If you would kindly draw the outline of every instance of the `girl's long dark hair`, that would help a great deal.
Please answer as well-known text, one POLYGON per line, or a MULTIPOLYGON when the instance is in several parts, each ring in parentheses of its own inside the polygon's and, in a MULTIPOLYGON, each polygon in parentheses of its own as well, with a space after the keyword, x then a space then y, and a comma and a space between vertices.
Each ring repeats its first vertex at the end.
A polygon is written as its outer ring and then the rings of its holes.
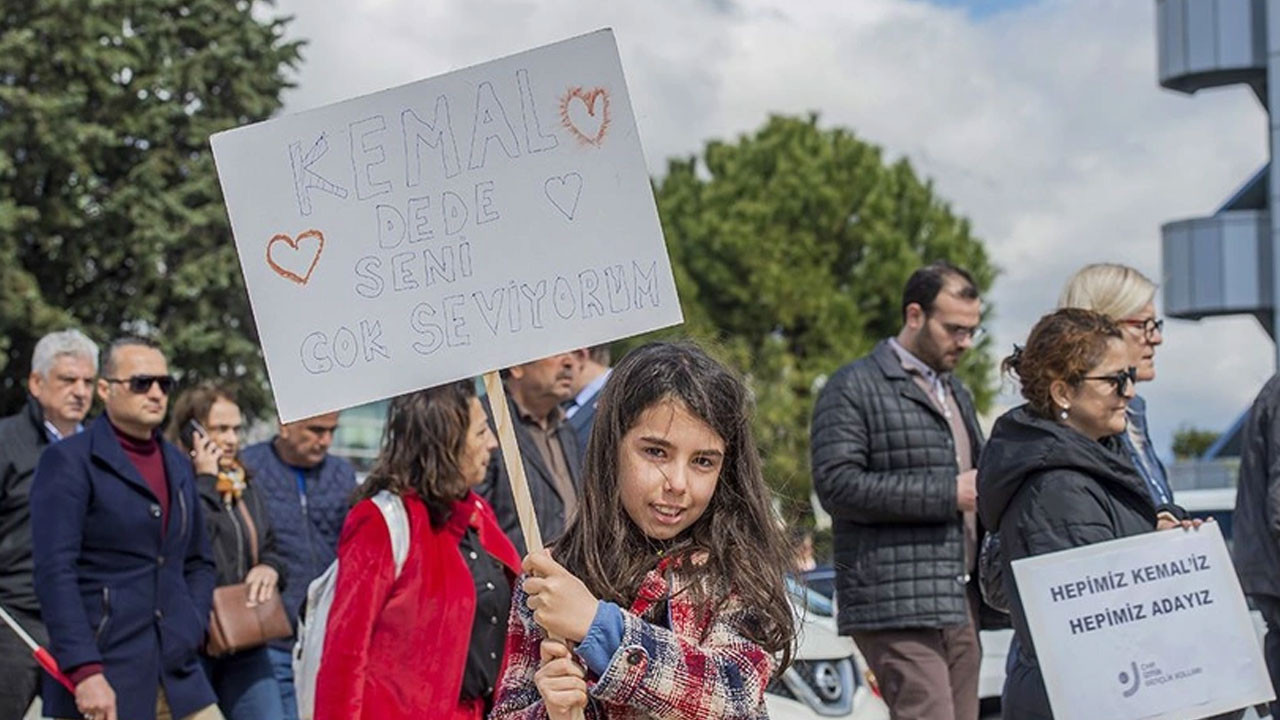
POLYGON ((426 505, 432 526, 438 528, 446 522, 455 502, 467 496, 468 488, 461 467, 470 423, 471 401, 476 395, 474 382, 465 380, 395 397, 390 403, 380 452, 366 481, 355 491, 355 502, 374 496, 383 489, 399 494, 415 492, 426 505))
POLYGON ((747 389, 738 378, 694 344, 653 343, 630 352, 614 370, 602 392, 587 448, 581 504, 555 548, 555 557, 599 597, 626 607, 631 604, 645 575, 655 567, 660 553, 672 558, 692 600, 711 609, 719 608, 732 593, 754 616, 750 626, 738 630, 771 653, 782 655, 784 668, 791 658, 795 634, 793 611, 785 589, 785 575, 792 561, 789 545, 774 513, 750 427, 751 403, 747 389), (621 501, 618 468, 623 438, 646 409, 667 399, 676 400, 720 435, 725 444, 725 456, 717 485, 705 513, 681 535, 664 543, 646 537, 630 518, 621 501))

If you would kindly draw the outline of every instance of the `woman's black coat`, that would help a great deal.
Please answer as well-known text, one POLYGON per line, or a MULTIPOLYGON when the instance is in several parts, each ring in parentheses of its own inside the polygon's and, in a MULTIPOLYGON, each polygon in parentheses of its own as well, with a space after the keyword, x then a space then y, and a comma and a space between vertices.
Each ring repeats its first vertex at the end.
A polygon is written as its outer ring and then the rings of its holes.
POLYGON ((1008 412, 996 422, 978 467, 978 508, 983 524, 1000 531, 1006 588, 1015 632, 1022 649, 1007 682, 1002 705, 1007 717, 1051 719, 1052 715, 1010 563, 1019 559, 1153 531, 1156 524, 1156 511, 1144 482, 1116 437, 1095 441, 1060 423, 1040 417, 1025 405, 1008 412))

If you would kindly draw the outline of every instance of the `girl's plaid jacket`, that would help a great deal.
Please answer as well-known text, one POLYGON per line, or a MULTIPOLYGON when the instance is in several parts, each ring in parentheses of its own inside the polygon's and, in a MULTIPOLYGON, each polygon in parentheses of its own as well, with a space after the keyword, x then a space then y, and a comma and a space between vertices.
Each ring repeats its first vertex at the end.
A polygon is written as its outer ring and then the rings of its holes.
MULTIPOLYGON (((707 718, 752 720, 768 718, 763 696, 776 662, 768 652, 742 635, 739 629, 752 623, 751 614, 732 598, 718 609, 694 606, 686 592, 669 593, 673 583, 665 560, 647 574, 631 607, 623 612, 623 637, 602 678, 588 672, 588 705, 585 714, 587 720, 618 720, 707 718), (668 627, 661 627, 641 618, 667 599, 668 627)), ((548 717, 533 677, 539 666, 539 647, 546 635, 527 606, 527 594, 515 584, 504 665, 490 720, 539 720, 548 717)))

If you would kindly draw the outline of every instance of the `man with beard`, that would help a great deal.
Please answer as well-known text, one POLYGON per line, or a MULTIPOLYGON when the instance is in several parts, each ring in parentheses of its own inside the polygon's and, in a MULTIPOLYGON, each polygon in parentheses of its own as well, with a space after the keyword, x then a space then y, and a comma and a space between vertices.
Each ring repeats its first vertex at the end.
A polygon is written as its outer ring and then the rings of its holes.
POLYGON ((897 336, 880 342, 870 354, 838 370, 823 387, 816 403, 811 428, 811 451, 814 487, 824 508, 833 516, 839 632, 853 637, 867 659, 894 718, 977 720, 980 653, 976 623, 977 599, 970 581, 976 554, 976 463, 983 443, 970 395, 951 372, 980 335, 981 303, 975 283, 967 271, 940 261, 918 270, 907 281, 902 300, 903 325, 897 336))
MULTIPOLYGON (((0 421, 0 607, 4 608, 39 642, 47 644, 47 636, 39 614, 39 606, 34 589, 29 500, 32 479, 39 456, 50 443, 78 433, 91 404, 99 348, 87 337, 75 329, 46 334, 35 345, 28 382, 29 398, 23 410, 0 421)), ((15 720, 22 717, 38 691, 40 671, 29 649, 10 630, 0 627, 0 677, 6 678, 0 689, 0 720, 15 720)))
MULTIPOLYGON (((574 379, 578 364, 572 353, 567 352, 503 370, 503 375, 510 413, 543 542, 550 543, 558 537, 577 505, 577 495, 581 488, 579 448, 573 428, 567 424, 561 404, 573 396, 574 379)), ((492 506, 501 526, 523 557, 528 551, 520 525, 504 462, 499 449, 489 464, 485 481, 477 490, 492 506)), ((486 400, 486 410, 492 415, 486 400)))

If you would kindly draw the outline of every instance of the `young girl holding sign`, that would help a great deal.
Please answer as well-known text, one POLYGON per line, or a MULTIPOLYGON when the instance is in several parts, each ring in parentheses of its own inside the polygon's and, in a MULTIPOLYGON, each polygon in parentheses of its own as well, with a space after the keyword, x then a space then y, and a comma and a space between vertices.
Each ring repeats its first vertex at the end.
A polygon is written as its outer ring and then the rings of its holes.
POLYGON ((775 518, 750 429, 748 392, 736 377, 693 345, 652 344, 631 352, 615 370, 602 395, 587 452, 582 505, 552 552, 533 553, 524 560, 525 575, 513 598, 505 665, 491 719, 568 718, 574 708, 585 708, 588 719, 667 717, 767 718, 763 694, 780 656, 786 666, 796 630, 783 579, 791 561, 788 545, 775 518), (569 647, 549 636, 573 642, 586 670, 573 660, 569 647))

